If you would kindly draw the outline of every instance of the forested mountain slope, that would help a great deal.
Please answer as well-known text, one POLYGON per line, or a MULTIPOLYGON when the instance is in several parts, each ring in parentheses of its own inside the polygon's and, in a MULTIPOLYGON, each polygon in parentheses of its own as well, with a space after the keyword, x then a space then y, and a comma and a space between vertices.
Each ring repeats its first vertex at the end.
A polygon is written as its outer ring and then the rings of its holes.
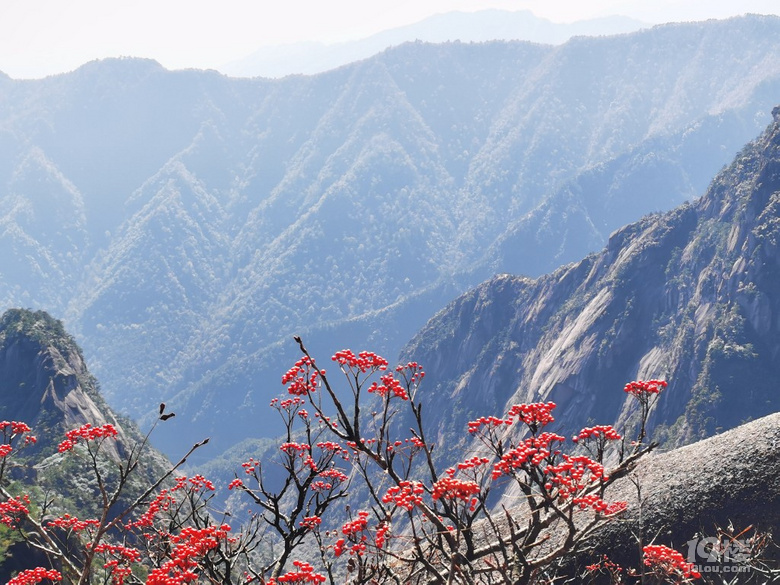
POLYGON ((391 356, 448 300, 499 271, 538 275, 601 247, 611 231, 650 212, 670 208, 703 192, 713 174, 766 125, 780 87, 780 19, 754 16, 730 20, 670 25, 618 37, 578 38, 558 47, 520 43, 406 45, 325 74, 276 80, 227 78, 211 71, 166 71, 150 60, 113 60, 91 63, 70 74, 34 81, 0 80, 0 305, 42 307, 62 318, 80 342, 112 405, 140 417, 165 398, 189 424, 171 425, 162 445, 179 448, 210 433, 220 446, 264 432, 265 405, 278 388, 278 376, 296 352, 289 336, 301 333, 315 351, 331 352, 343 346, 367 347, 391 356))
POLYGON ((444 441, 456 444, 467 421, 484 413, 502 413, 508 403, 555 401, 557 432, 569 433, 595 422, 629 429, 637 412, 623 387, 630 380, 662 378, 670 382, 649 419, 653 437, 668 447, 685 444, 780 410, 777 380, 780 373, 780 107, 776 107, 773 122, 761 137, 747 146, 713 182, 705 196, 667 213, 653 214, 612 234, 605 250, 537 279, 500 275, 460 297, 430 321, 405 349, 405 357, 426 364, 429 397, 428 416, 444 441))

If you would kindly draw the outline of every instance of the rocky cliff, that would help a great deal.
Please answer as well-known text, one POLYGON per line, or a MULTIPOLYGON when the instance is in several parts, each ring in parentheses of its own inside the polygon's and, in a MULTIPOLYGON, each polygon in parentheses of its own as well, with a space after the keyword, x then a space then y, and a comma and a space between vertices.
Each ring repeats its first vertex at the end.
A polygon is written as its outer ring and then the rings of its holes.
POLYGON ((670 386, 651 414, 650 423, 655 438, 669 446, 684 444, 780 410, 776 381, 780 372, 780 143, 780 108, 775 108, 773 121, 761 137, 743 149, 731 165, 716 178, 703 198, 667 213, 651 215, 612 234, 605 250, 537 279, 500 275, 467 293, 438 314, 405 349, 405 357, 426 364, 431 401, 428 414, 450 441, 463 436, 466 421, 479 415, 501 413, 511 403, 544 400, 557 402, 556 418, 559 429, 570 433, 593 421, 631 427, 635 410, 621 388, 628 381, 640 378, 666 378, 670 386))
MULTIPOLYGON (((653 542, 672 547, 687 555, 688 541, 699 536, 715 537, 720 529, 726 531, 731 527, 736 538, 748 539, 755 531, 777 535, 780 523, 780 414, 773 414, 718 435, 665 453, 652 453, 643 459, 631 476, 618 480, 608 489, 605 497, 612 501, 628 501, 628 509, 620 521, 609 524, 599 537, 598 553, 606 553, 626 566, 636 566, 639 555, 636 535, 641 533, 645 544, 653 542)), ((768 547, 765 558, 777 564, 779 551, 774 547, 768 547)), ((707 559, 700 556, 695 561, 707 566, 707 559)))
MULTIPOLYGON (((29 425, 38 439, 36 443, 21 450, 18 456, 26 465, 20 466, 17 475, 56 483, 62 480, 73 481, 60 473, 60 459, 56 450, 68 430, 89 424, 95 427, 111 423, 119 433, 116 441, 106 442, 103 447, 107 454, 117 460, 124 459, 132 448, 144 439, 133 422, 118 416, 109 408, 100 394, 96 379, 90 374, 79 347, 60 322, 43 311, 12 309, 0 316, 0 419, 22 421, 29 425)), ((166 467, 165 458, 147 447, 140 477, 153 477, 166 467)), ((69 486, 57 485, 55 489, 69 492, 69 486)))
POLYGON ((38 442, 38 447, 45 455, 53 452, 65 431, 88 423, 94 426, 110 423, 122 428, 99 394, 96 382, 87 369, 80 349, 70 335, 66 333, 61 323, 42 311, 35 312, 15 309, 6 312, 0 319, 0 417, 6 420, 18 420, 28 423, 44 440, 38 442))
MULTIPOLYGON (((117 417, 104 402, 96 381, 87 368, 80 348, 65 330, 62 323, 43 311, 12 309, 0 316, 0 419, 27 422, 38 442, 19 449, 4 463, 6 488, 12 491, 19 489, 35 494, 46 494, 47 510, 54 514, 66 512, 81 517, 97 517, 102 501, 89 458, 63 456, 58 451, 58 444, 64 440, 66 431, 88 424, 94 427, 111 424, 118 430, 117 440, 102 443, 100 459, 105 455, 111 462, 102 469, 104 479, 114 482, 118 462, 125 463, 132 451, 140 460, 135 472, 131 475, 116 508, 128 505, 168 469, 170 464, 158 453, 148 446, 140 452, 138 447, 144 439, 133 422, 117 417)), ((16 571, 41 564, 40 554, 12 535, 0 539, 0 578, 5 582, 16 571)))

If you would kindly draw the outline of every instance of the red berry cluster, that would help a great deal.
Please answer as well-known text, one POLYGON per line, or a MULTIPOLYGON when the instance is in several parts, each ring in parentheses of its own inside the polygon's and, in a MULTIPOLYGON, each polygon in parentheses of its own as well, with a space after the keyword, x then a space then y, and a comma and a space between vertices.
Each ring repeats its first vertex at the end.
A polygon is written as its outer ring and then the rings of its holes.
POLYGON ((296 455, 303 457, 305 453, 309 453, 309 446, 305 444, 294 442, 287 442, 280 445, 280 450, 290 455, 296 455))
POLYGON ((112 585, 123 585, 125 579, 132 574, 131 563, 140 563, 142 559, 140 553, 137 549, 120 545, 114 545, 102 543, 97 545, 94 549, 96 553, 104 555, 108 557, 103 567, 109 570, 112 578, 112 585))
POLYGON ((507 419, 517 416, 520 421, 530 425, 543 426, 554 421, 551 411, 557 406, 554 402, 542 403, 536 403, 513 405, 507 413, 507 419))
POLYGON ((422 496, 424 493, 424 487, 420 482, 414 481, 402 481, 396 486, 391 486, 381 500, 385 503, 392 503, 397 506, 410 511, 416 506, 422 503, 422 496))
POLYGON ((613 515, 621 512, 625 510, 627 506, 627 502, 620 502, 608 503, 595 494, 578 497, 572 499, 572 504, 576 505, 583 509, 591 508, 598 513, 605 515, 613 515))
POLYGON ((72 450, 79 441, 93 441, 99 439, 116 437, 118 433, 114 426, 110 424, 105 424, 100 427, 93 427, 89 422, 76 429, 71 430, 66 433, 66 440, 60 443, 57 450, 61 453, 72 450))
POLYGON ((395 396, 403 400, 408 400, 409 398, 408 393, 399 380, 397 380, 392 374, 388 374, 381 377, 381 384, 374 382, 372 384, 368 389, 368 393, 375 393, 383 397, 390 395, 395 396))
POLYGON ((385 370, 389 363, 383 358, 372 352, 362 351, 356 356, 349 348, 335 353, 331 358, 341 366, 350 369, 356 369, 363 373, 373 370, 385 370))
POLYGON ((33 569, 29 569, 21 572, 16 576, 8 581, 7 585, 34 585, 45 580, 56 581, 62 581, 62 575, 57 571, 38 567, 33 569))
POLYGON ((471 511, 474 511, 478 502, 477 496, 480 492, 480 487, 477 482, 469 480, 460 480, 449 475, 439 479, 433 486, 432 498, 435 500, 441 499, 456 500, 461 500, 469 504, 471 511))
POLYGON ((175 478, 175 484, 173 490, 179 490, 190 489, 193 491, 198 491, 202 490, 207 491, 216 491, 212 482, 200 474, 198 474, 188 479, 186 476, 180 476, 175 478))
POLYGON ((550 490, 557 486, 559 490, 558 497, 565 499, 587 488, 589 484, 600 481, 607 481, 608 477, 605 473, 603 466, 587 457, 583 456, 571 456, 564 454, 562 462, 558 465, 552 465, 545 468, 545 474, 551 476, 545 485, 546 489, 550 490))
MULTIPOLYGON (((460 471, 474 469, 487 464, 491 460, 486 457, 480 457, 476 456, 461 462, 456 465, 456 469, 460 471)), ((448 469, 447 474, 452 475, 448 469)))
POLYGON ((150 572, 146 582, 147 585, 180 585, 197 581, 200 558, 219 546, 220 541, 226 540, 230 527, 226 525, 218 526, 211 526, 200 529, 189 527, 183 528, 179 534, 171 535, 170 540, 174 548, 171 552, 169 560, 150 572))
POLYGON ((641 381, 643 380, 629 382, 625 387, 624 391, 638 397, 651 394, 658 394, 664 390, 667 386, 667 382, 663 380, 658 380, 652 379, 654 380, 641 381))
POLYGON ((66 514, 63 516, 47 522, 47 527, 55 527, 73 531, 76 532, 80 532, 92 528, 97 528, 99 525, 99 521, 92 519, 84 520, 80 520, 76 517, 66 514))
POLYGON ((489 416, 487 417, 481 417, 473 421, 468 422, 467 430, 471 434, 478 432, 484 426, 488 428, 512 424, 512 420, 507 420, 493 416, 489 416))
POLYGON ((310 528, 308 529, 313 530, 320 525, 322 521, 319 516, 314 515, 312 516, 304 517, 300 524, 303 527, 310 528))
POLYGON ((1 451, 0 456, 4 457, 11 453, 11 443, 18 437, 26 434, 23 444, 25 445, 37 443, 37 437, 27 434, 31 432, 31 428, 26 423, 18 421, 0 421, 0 429, 6 442, 0 446, 1 451))
POLYGON ((624 571, 623 567, 612 561, 606 555, 602 555, 602 558, 596 563, 586 566, 586 570, 592 573, 604 572, 613 577, 612 582, 614 583, 618 583, 622 582, 622 575, 624 571))
POLYGON ((390 524, 387 522, 382 522, 377 528, 375 538, 375 544, 378 549, 383 548, 390 530, 390 524))
POLYGON ((529 472, 532 467, 536 467, 560 452, 552 448, 553 443, 565 441, 564 437, 551 432, 544 432, 537 436, 528 437, 516 447, 506 452, 494 466, 491 478, 496 479, 502 475, 508 475, 515 469, 522 469, 529 472))
POLYGON ((292 395, 301 396, 309 395, 308 393, 316 391, 321 372, 313 367, 312 361, 307 355, 296 362, 294 366, 283 375, 282 380, 282 385, 288 386, 288 393, 292 395))
POLYGON ((409 362, 404 365, 398 365, 395 371, 404 376, 410 385, 415 384, 419 384, 425 376, 425 373, 420 365, 416 362, 409 362))
POLYGON ((369 512, 365 511, 359 511, 357 519, 347 522, 342 526, 341 531, 347 538, 339 538, 334 546, 334 554, 338 557, 345 551, 348 539, 351 544, 348 548, 350 555, 362 556, 366 550, 366 544, 367 538, 365 534, 367 528, 369 512))
POLYGON ((0 421, 0 431, 6 434, 10 431, 11 435, 20 435, 31 432, 31 429, 26 423, 18 421, 0 421))
POLYGON ((266 585, 275 585, 283 583, 304 584, 309 583, 314 584, 325 583, 326 577, 320 574, 316 573, 311 565, 302 561, 292 561, 297 570, 289 572, 275 579, 271 578, 266 585))
POLYGON ((693 563, 687 562, 680 552, 663 545, 648 545, 643 547, 644 559, 644 564, 652 569, 653 571, 665 576, 670 576, 681 577, 684 579, 694 579, 702 577, 695 569, 693 563))
POLYGON ((255 460, 250 457, 250 459, 242 464, 243 469, 247 475, 251 475, 257 471, 260 467, 260 461, 255 460))
POLYGON ((576 443, 581 440, 587 440, 593 438, 598 438, 602 437, 607 440, 619 440, 623 437, 610 425, 598 425, 596 426, 583 428, 580 433, 572 438, 572 441, 576 443))
POLYGON ((5 502, 0 503, 0 523, 15 529, 23 517, 28 516, 29 512, 30 499, 28 495, 24 494, 23 496, 15 496, 11 497, 5 502))
POLYGON ((344 535, 353 535, 366 529, 368 520, 369 513, 366 511, 359 511, 357 519, 347 522, 343 525, 341 530, 344 535))

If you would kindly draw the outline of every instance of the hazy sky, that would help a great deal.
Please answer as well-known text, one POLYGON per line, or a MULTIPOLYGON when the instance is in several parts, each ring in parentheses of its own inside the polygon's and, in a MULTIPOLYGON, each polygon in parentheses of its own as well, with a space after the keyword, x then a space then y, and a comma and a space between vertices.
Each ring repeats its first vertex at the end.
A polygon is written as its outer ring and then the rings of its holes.
POLYGON ((337 42, 365 37, 384 29, 410 24, 433 14, 455 10, 470 11, 488 8, 527 10, 556 22, 568 22, 612 14, 621 14, 652 23, 726 17, 746 12, 780 14, 780 0, 221 0, 38 0, 0 0, 0 70, 15 78, 31 78, 71 70, 95 58, 118 56, 152 57, 169 69, 192 67, 212 68, 247 55, 262 46, 297 42, 307 40, 337 42))

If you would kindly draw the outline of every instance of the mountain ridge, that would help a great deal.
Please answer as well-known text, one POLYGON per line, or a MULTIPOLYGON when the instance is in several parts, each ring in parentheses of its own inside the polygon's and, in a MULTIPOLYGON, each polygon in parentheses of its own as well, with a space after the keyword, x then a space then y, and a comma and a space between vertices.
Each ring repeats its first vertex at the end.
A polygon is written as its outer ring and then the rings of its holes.
POLYGON ((637 20, 617 15, 578 21, 568 24, 554 23, 547 19, 534 16, 530 11, 512 11, 488 9, 469 13, 455 11, 434 15, 414 24, 383 31, 362 39, 331 44, 311 42, 271 46, 259 49, 251 54, 218 67, 224 74, 241 77, 281 77, 298 74, 310 75, 323 72, 362 59, 403 43, 417 41, 439 43, 453 41, 468 43, 498 40, 520 40, 543 44, 560 44, 575 36, 602 36, 632 32, 650 25, 637 20))
POLYGON ((649 212, 674 206, 701 193, 714 173, 766 125, 780 81, 779 19, 755 17, 654 29, 620 37, 576 40, 555 48, 525 43, 407 45, 326 74, 273 81, 227 78, 215 72, 169 72, 150 61, 117 60, 94 63, 70 75, 6 85, 0 140, 0 209, 21 211, 0 218, 0 245, 11 252, 0 257, 0 302, 5 306, 41 306, 64 319, 84 348, 110 402, 132 416, 150 416, 161 395, 183 415, 204 420, 196 438, 171 425, 165 448, 182 448, 210 433, 224 446, 252 434, 285 365, 296 358, 292 334, 302 334, 317 353, 333 353, 333 346, 362 345, 392 357, 442 303, 498 272, 543 273, 601 247, 610 231, 649 212), (46 210, 35 204, 44 176, 65 207, 62 216, 85 219, 40 234, 32 230, 46 210), (684 96, 705 74, 716 77, 717 91, 703 90, 684 96), (648 177, 663 174, 662 193, 650 188, 648 177), (238 412, 236 424, 227 430, 219 421, 238 412))
POLYGON ((559 404, 555 418, 566 434, 596 421, 630 429, 635 414, 620 389, 631 379, 666 378, 670 385, 648 420, 657 439, 668 446, 679 446, 780 410, 780 402, 772 384, 777 374, 780 269, 776 218, 780 192, 780 108, 773 109, 774 120, 762 136, 745 147, 729 167, 719 174, 705 195, 670 212, 650 215, 613 233, 603 251, 537 279, 500 275, 460 297, 437 315, 405 348, 403 359, 424 363, 438 400, 451 402, 451 410, 428 409, 434 426, 443 429, 461 428, 485 411, 500 412, 516 402, 553 401, 559 404))

